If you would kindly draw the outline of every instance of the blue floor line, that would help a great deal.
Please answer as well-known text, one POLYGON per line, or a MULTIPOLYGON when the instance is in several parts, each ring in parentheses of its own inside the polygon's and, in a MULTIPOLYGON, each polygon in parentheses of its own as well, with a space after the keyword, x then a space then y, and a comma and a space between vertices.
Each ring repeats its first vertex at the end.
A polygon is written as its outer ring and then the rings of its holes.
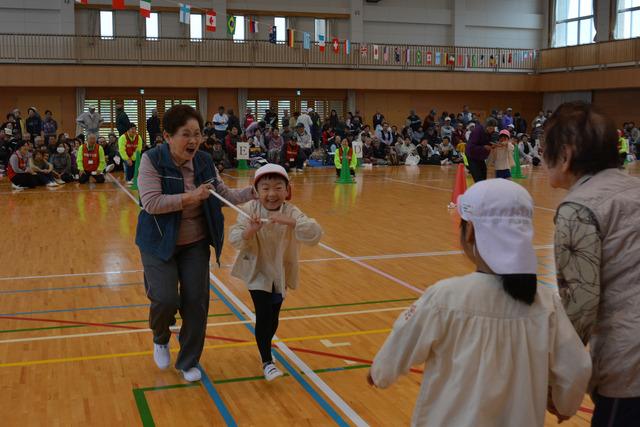
MULTIPOLYGON (((295 368, 291 366, 287 360, 274 348, 273 353, 275 357, 283 366, 301 385, 311 396, 340 427, 348 427, 349 425, 340 415, 302 376, 295 368)), ((247 320, 241 312, 214 286, 210 283, 210 288, 218 297, 234 314, 239 320, 243 321, 247 320)), ((255 330, 252 324, 245 323, 245 325, 255 336, 255 330)))
POLYGON ((105 284, 101 285, 89 285, 75 286, 63 287, 41 288, 26 289, 12 290, 0 290, 0 294, 26 293, 37 292, 62 291, 80 289, 103 288, 113 288, 134 286, 143 285, 143 282, 135 282, 133 283, 129 283, 113 284, 109 285, 105 284))
POLYGON ((233 427, 237 427, 237 424, 227 407, 208 376, 200 364, 198 364, 197 367, 200 371, 202 375, 201 381, 203 385, 207 392, 214 402, 220 414, 223 418, 227 426, 233 427))

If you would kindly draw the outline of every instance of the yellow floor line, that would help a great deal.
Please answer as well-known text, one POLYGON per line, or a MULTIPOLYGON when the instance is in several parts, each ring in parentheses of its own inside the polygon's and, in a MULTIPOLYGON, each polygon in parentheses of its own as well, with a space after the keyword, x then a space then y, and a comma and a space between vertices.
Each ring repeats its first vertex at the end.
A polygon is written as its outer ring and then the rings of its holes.
MULTIPOLYGON (((97 355, 37 360, 5 363, 0 364, 0 368, 15 367, 25 367, 29 366, 73 362, 112 359, 118 358, 153 355, 153 351, 141 351, 135 352, 97 355)), ((274 342, 286 342, 305 341, 345 337, 350 337, 386 333, 392 330, 388 328, 380 329, 346 332, 321 335, 314 335, 282 339, 274 342)), ((256 344, 252 341, 246 342, 230 343, 205 346, 204 349, 220 349, 253 346, 256 344)), ((177 353, 179 349, 172 349, 171 353, 177 353)))

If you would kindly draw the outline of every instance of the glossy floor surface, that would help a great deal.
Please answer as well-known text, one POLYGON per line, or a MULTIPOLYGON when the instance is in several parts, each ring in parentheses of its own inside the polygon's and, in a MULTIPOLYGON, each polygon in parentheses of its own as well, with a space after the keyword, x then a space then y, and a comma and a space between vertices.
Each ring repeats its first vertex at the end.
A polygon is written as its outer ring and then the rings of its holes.
MULTIPOLYGON (((422 378, 419 371, 403 378, 389 390, 375 390, 364 382, 368 367, 397 316, 426 288, 442 278, 469 273, 472 267, 458 249, 458 217, 448 209, 455 173, 454 167, 387 167, 360 171, 355 185, 336 185, 332 169, 315 169, 293 174, 294 203, 323 226, 325 233, 321 245, 301 250, 301 287, 286 298, 280 320, 278 357, 286 376, 270 384, 264 381, 248 315, 253 304, 244 285, 229 274, 236 252, 227 244, 223 250, 222 266, 212 270, 208 335, 201 363, 205 381, 189 385, 172 369, 160 372, 153 363, 151 334, 147 328, 148 309, 139 254, 134 239, 138 210, 135 193, 123 187, 121 174, 116 174, 103 185, 68 184, 55 190, 42 188, 14 193, 6 178, 0 179, 0 214, 4 244, 0 254, 0 421, 1 426, 134 425, 182 426, 213 425, 325 425, 362 422, 380 426, 408 425, 422 378)), ((532 194, 536 203, 535 222, 540 286, 555 286, 552 245, 554 209, 565 192, 550 189, 543 169, 524 169, 529 178, 520 181, 532 194)), ((578 415, 562 425, 588 426, 592 405, 587 397, 578 415)), ((230 187, 249 186, 251 176, 232 171, 222 177, 230 187)), ((235 221, 236 214, 226 208, 226 227, 235 221)), ((640 170, 636 164, 628 169, 636 176, 640 170)), ((545 425, 556 425, 549 414, 545 425)))

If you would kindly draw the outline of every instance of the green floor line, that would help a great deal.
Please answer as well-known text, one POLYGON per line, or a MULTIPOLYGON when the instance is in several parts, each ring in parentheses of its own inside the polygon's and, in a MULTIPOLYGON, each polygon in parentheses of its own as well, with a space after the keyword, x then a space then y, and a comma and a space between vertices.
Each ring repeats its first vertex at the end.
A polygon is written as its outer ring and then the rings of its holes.
MULTIPOLYGON (((364 305, 382 304, 389 303, 412 301, 416 300, 418 298, 402 298, 400 299, 393 299, 369 301, 346 303, 327 305, 308 306, 284 308, 280 311, 284 312, 317 309, 335 308, 364 305)), ((8 333, 25 332, 39 331, 61 329, 81 328, 93 326, 94 325, 66 325, 62 326, 58 326, 34 328, 13 329, 5 330, 0 330, 0 334, 8 333)), ((104 323, 110 325, 119 325, 137 323, 147 323, 149 319, 141 319, 137 320, 130 320, 114 322, 110 322, 104 323)), ((232 313, 220 313, 218 314, 209 314, 207 318, 222 317, 227 317, 232 316, 232 313)), ((180 321, 180 316, 176 318, 180 321)))
MULTIPOLYGON (((197 383, 177 384, 162 386, 132 389, 136 404, 143 426, 144 427, 155 427, 155 423, 145 395, 146 392, 155 391, 159 391, 182 388, 197 387, 201 386, 200 382, 197 383)), ((224 384, 254 381, 266 381, 263 376, 254 376, 250 377, 241 377, 211 381, 215 384, 224 384)), ((328 368, 313 370, 313 372, 318 374, 322 373, 337 372, 367 368, 372 365, 364 364, 334 368, 328 368)), ((288 377, 291 375, 285 372, 282 377, 288 377)), ((302 371, 300 375, 305 375, 302 371)))

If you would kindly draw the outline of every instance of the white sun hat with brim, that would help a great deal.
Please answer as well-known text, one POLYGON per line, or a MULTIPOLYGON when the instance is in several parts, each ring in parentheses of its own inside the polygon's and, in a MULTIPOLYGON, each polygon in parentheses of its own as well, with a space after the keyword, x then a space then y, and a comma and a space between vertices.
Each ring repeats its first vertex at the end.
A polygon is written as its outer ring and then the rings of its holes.
POLYGON ((499 275, 514 274, 536 274, 537 268, 537 260, 533 245, 533 227, 532 223, 533 209, 533 202, 529 193, 521 186, 511 181, 499 178, 480 181, 468 189, 463 195, 459 196, 457 205, 460 216, 465 220, 473 224, 477 251, 493 272, 499 275))

